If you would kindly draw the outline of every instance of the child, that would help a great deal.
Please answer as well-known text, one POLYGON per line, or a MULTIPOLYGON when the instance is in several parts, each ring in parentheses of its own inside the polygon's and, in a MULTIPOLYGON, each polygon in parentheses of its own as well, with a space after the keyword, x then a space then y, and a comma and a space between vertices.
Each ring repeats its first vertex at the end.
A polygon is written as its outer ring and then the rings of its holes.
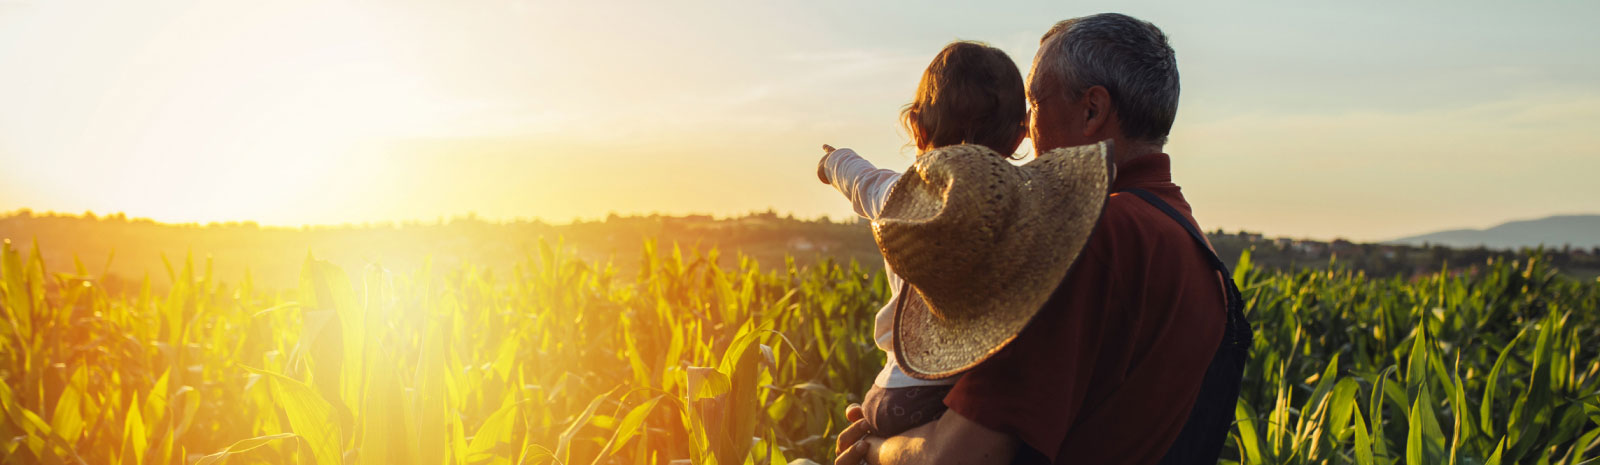
MULTIPOLYGON (((1026 134, 1026 104, 1022 79, 1016 65, 1003 51, 978 42, 958 41, 947 45, 926 68, 912 102, 903 109, 901 118, 920 154, 939 147, 963 144, 983 145, 1004 156, 1012 156, 1026 134)), ((940 417, 946 409, 943 399, 958 378, 927 380, 912 378, 899 368, 893 349, 894 308, 902 293, 903 281, 884 263, 892 294, 890 301, 881 308, 875 317, 874 334, 876 346, 887 353, 887 362, 864 399, 864 413, 874 435, 891 436, 940 417)), ((870 220, 878 218, 889 189, 902 174, 878 168, 848 149, 836 149, 824 144, 825 155, 819 163, 818 174, 823 183, 834 185, 851 203, 857 214, 870 220)))

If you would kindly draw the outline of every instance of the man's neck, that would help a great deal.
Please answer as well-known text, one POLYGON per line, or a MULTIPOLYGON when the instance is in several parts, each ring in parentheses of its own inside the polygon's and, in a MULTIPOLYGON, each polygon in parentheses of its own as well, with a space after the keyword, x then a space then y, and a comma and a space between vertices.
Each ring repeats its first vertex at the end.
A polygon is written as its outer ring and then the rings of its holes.
POLYGON ((1120 140, 1114 140, 1115 147, 1114 152, 1115 159, 1114 163, 1119 167, 1145 156, 1162 153, 1164 148, 1162 145, 1146 143, 1142 143, 1120 140))

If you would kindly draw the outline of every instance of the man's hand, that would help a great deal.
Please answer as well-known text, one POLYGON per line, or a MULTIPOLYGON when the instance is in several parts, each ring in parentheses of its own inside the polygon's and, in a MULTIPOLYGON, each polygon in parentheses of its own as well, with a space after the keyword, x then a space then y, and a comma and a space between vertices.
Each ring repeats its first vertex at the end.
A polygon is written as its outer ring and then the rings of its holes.
MULTIPOLYGON (((837 457, 834 463, 836 465, 859 465, 866 462, 870 445, 865 439, 870 435, 869 425, 864 419, 864 410, 860 404, 850 404, 845 411, 846 419, 852 423, 839 434, 836 446, 837 457)), ((824 145, 825 149, 831 149, 831 147, 824 145)))
POLYGON ((822 147, 824 151, 824 155, 818 164, 817 170, 817 174, 820 181, 825 184, 831 184, 831 181, 828 179, 825 167, 825 162, 829 154, 836 150, 835 148, 828 144, 823 144, 822 147))
POLYGON ((836 448, 838 455, 834 465, 860 465, 864 463, 876 465, 927 464, 997 465, 1009 463, 1022 445, 1015 436, 987 429, 954 411, 948 411, 937 420, 916 427, 892 437, 884 438, 873 436, 867 430, 858 405, 851 405, 846 412, 846 418, 854 422, 841 433, 836 448))

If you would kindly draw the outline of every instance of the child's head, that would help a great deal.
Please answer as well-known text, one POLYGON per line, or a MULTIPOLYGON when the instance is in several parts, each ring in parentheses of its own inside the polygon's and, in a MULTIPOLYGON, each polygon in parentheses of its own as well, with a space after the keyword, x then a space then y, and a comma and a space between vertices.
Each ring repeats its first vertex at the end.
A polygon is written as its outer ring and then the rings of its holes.
POLYGON ((1005 156, 1013 155, 1026 132, 1026 104, 1023 83, 1018 67, 1003 51, 979 42, 957 41, 946 46, 932 61, 923 74, 914 99, 902 110, 902 121, 920 152, 949 145, 968 144, 983 145, 1005 156))

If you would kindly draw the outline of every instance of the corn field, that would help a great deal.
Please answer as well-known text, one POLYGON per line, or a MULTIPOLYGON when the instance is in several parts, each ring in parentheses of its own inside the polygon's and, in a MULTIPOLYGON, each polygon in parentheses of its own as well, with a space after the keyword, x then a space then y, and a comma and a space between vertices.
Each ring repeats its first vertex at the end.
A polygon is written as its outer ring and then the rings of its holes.
MULTIPOLYGON (((746 257, 720 267, 718 252, 645 247, 637 275, 623 276, 609 264, 582 261, 543 241, 505 275, 478 268, 393 270, 372 266, 351 273, 308 256, 298 290, 266 291, 213 278, 208 262, 169 264, 170 289, 155 293, 148 281, 137 295, 108 296, 85 265, 69 271, 44 269, 37 250, 26 252, 7 242, 0 258, 0 463, 38 464, 580 464, 651 463, 780 464, 803 458, 829 463, 845 405, 858 400, 884 361, 871 342, 871 316, 889 295, 884 277, 850 262, 764 269, 746 257)), ((1581 464, 1600 455, 1600 284, 1563 278, 1536 255, 1408 279, 1373 279, 1345 271, 1272 272, 1252 269, 1247 251, 1235 273, 1257 333, 1224 462, 1246 464, 1581 464)))

